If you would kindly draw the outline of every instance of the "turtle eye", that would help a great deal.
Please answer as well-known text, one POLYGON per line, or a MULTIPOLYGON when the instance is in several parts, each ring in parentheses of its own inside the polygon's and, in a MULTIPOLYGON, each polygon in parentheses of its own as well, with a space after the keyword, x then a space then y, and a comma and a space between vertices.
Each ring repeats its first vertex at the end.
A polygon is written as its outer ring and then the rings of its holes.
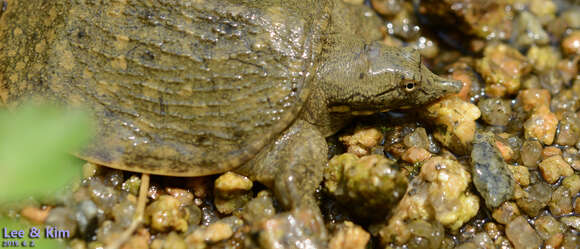
POLYGON ((416 87, 417 87, 415 82, 413 81, 405 81, 403 84, 403 86, 405 90, 405 91, 410 92, 414 91, 416 87))

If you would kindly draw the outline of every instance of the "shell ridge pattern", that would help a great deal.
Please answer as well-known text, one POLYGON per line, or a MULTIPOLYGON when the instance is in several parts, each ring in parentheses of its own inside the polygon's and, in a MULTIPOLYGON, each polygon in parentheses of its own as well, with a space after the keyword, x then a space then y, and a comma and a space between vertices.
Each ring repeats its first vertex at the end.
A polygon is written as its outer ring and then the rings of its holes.
MULTIPOLYGON (((61 4, 59 14, 63 19, 62 24, 53 28, 53 38, 42 55, 47 58, 47 69, 38 73, 46 86, 46 91, 22 90, 9 90, 5 99, 17 98, 25 93, 41 98, 50 95, 68 104, 86 105, 93 109, 98 123, 97 137, 85 151, 78 153, 79 158, 121 169, 158 174, 184 176, 204 175, 222 172, 237 166, 251 158, 294 121, 308 95, 311 68, 315 54, 313 33, 318 31, 309 16, 299 12, 292 2, 265 1, 260 3, 248 1, 96 1, 80 0, 61 4)), ((26 84, 27 79, 13 77, 7 80, 8 88, 26 84)), ((1 38, 1 43, 23 43, 24 37, 1 38)), ((15 68, 0 68, 8 74, 15 73, 15 68)), ((42 5, 42 0, 30 0, 33 6, 42 5)), ((24 16, 13 22, 28 22, 24 16)), ((19 1, 16 5, 26 5, 19 1)))

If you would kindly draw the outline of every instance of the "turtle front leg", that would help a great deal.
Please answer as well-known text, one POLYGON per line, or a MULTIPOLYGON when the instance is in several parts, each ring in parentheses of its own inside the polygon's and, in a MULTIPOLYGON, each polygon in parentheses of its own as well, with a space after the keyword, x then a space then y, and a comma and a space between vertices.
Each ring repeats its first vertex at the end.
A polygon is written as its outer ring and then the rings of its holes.
POLYGON ((314 197, 314 193, 322 179, 323 168, 327 160, 327 145, 324 137, 314 126, 303 120, 296 120, 278 139, 268 146, 253 159, 240 168, 236 169, 237 172, 259 181, 271 188, 280 204, 290 212, 280 214, 268 220, 260 233, 260 244, 284 244, 286 248, 299 248, 300 243, 316 241, 313 245, 323 248, 327 234, 319 208, 314 197), (268 229, 273 229, 279 231, 270 233, 268 229), (289 219, 295 221, 289 223, 289 219), (286 231, 281 233, 280 230, 286 231))
POLYGON ((319 131, 312 125, 302 120, 296 120, 278 139, 268 146, 253 159, 235 171, 260 182, 273 189, 278 200, 284 208, 289 209, 304 207, 318 209, 313 195, 315 190, 321 181, 323 168, 327 160, 327 145, 325 139, 319 131))

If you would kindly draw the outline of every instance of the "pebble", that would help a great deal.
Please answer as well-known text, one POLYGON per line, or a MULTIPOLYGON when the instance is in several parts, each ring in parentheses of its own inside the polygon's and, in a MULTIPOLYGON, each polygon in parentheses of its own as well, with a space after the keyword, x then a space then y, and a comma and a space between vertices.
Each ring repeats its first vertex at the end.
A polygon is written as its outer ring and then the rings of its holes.
POLYGON ((542 146, 538 141, 534 140, 529 140, 524 142, 520 150, 520 154, 522 163, 529 168, 533 169, 536 168, 541 158, 542 146))
POLYGON ((337 232, 335 232, 329 242, 329 249, 364 249, 370 239, 370 234, 361 227, 349 221, 346 221, 340 224, 337 232))
POLYGON ((531 71, 532 67, 525 56, 524 56, 517 50, 504 44, 496 44, 488 46, 484 49, 484 57, 476 61, 476 69, 482 76, 487 83, 487 87, 494 86, 500 87, 503 90, 492 96, 496 97, 502 97, 506 94, 515 94, 520 89, 520 78, 531 71))
POLYGON ((35 224, 44 224, 44 223, 50 212, 51 208, 49 207, 44 208, 40 208, 32 206, 28 206, 23 208, 20 212, 21 216, 28 220, 29 221, 35 224))
POLYGON ((348 135, 342 136, 338 139, 347 147, 347 152, 352 153, 358 156, 362 156, 370 154, 371 148, 372 148, 378 145, 382 138, 382 133, 378 129, 374 128, 357 128, 352 135, 348 135))
POLYGON ((562 151, 558 148, 554 146, 546 146, 542 151, 541 156, 542 160, 544 160, 550 157, 560 155, 560 156, 562 155, 562 151))
POLYGON ((475 134, 476 122, 475 122, 481 115, 479 108, 473 104, 465 101, 456 96, 450 96, 452 97, 445 98, 428 106, 424 114, 435 123, 436 126, 441 127, 440 129, 435 129, 433 136, 438 141, 455 153, 463 156, 469 152, 469 148, 475 134))
POLYGON ((75 236, 77 228, 77 223, 75 219, 73 211, 66 207, 56 207, 51 209, 46 219, 45 220, 44 224, 50 226, 55 226, 59 229, 66 230, 70 232, 70 236, 73 237, 75 236))
POLYGON ((561 176, 568 176, 573 175, 574 171, 566 161, 564 161, 561 155, 555 155, 557 156, 552 156, 544 160, 539 164, 539 168, 543 178, 547 182, 551 184, 556 183, 561 176))
POLYGON ((569 54, 573 54, 580 55, 580 31, 574 31, 562 40, 562 49, 564 53, 569 54))
POLYGON ((193 233, 187 236, 185 240, 188 244, 202 244, 206 242, 212 243, 224 240, 230 238, 233 234, 233 230, 231 226, 224 222, 218 221, 211 224, 206 227, 201 227, 193 231, 193 233))
POLYGON ((505 232, 508 238, 513 245, 515 249, 526 249, 539 248, 542 244, 542 242, 538 235, 523 216, 519 216, 506 225, 505 232))
POLYGON ((550 106, 551 96, 548 90, 542 89, 528 89, 519 91, 517 98, 521 105, 525 111, 531 111, 538 108, 542 106, 548 107, 550 106))
POLYGON ((471 155, 471 164, 473 168, 473 181, 476 188, 480 194, 485 200, 486 204, 489 208, 498 207, 503 202, 512 198, 514 189, 515 182, 512 178, 506 163, 504 161, 494 143, 493 135, 488 133, 477 133, 474 140, 471 155))
POLYGON ((521 186, 528 186, 530 183, 530 174, 528 168, 524 166, 518 166, 508 165, 508 168, 512 174, 513 177, 516 182, 521 186))
POLYGON ((492 217, 499 223, 505 225, 507 224, 512 220, 520 215, 520 212, 517 206, 514 202, 507 201, 503 203, 502 204, 502 205, 497 208, 493 210, 492 217))
POLYGON ((122 184, 121 189, 132 194, 133 195, 137 196, 138 195, 139 187, 140 189, 141 180, 138 176, 134 175, 133 175, 122 184))
POLYGON ((258 233, 258 242, 261 248, 267 249, 290 248, 299 248, 318 249, 325 248, 325 243, 328 239, 328 235, 323 221, 312 210, 306 209, 296 209, 291 212, 286 212, 278 214, 271 218, 264 221, 256 230, 258 233))
POLYGON ((579 140, 580 136, 580 119, 574 114, 569 113, 565 113, 562 118, 559 122, 558 131, 555 142, 560 145, 567 145, 572 146, 576 144, 579 140))
POLYGON ((573 196, 568 188, 564 186, 560 186, 553 192, 549 204, 550 211, 552 215, 559 216, 572 214, 573 210, 573 196))
POLYGON ((542 143, 546 145, 551 145, 554 140, 558 124, 558 120, 555 114, 551 112, 547 106, 541 106, 535 110, 529 119, 525 121, 524 126, 525 134, 525 138, 528 139, 532 138, 537 139, 542 143))
POLYGON ((417 243, 412 239, 423 236, 428 239, 427 243, 429 247, 438 245, 442 239, 437 231, 443 232, 441 225, 452 230, 456 230, 476 215, 480 206, 478 197, 471 193, 468 187, 471 180, 469 172, 457 161, 440 157, 432 157, 423 163, 419 175, 412 180, 408 191, 393 211, 388 223, 379 230, 379 235, 383 244, 393 243, 400 245, 407 243, 417 243))
POLYGON ((256 197, 251 200, 243 207, 242 214, 243 219, 250 224, 257 224, 258 222, 271 217, 275 215, 276 211, 273 205, 273 200, 272 193, 268 191, 260 191, 256 197))
POLYGON ((524 47, 529 46, 533 44, 543 45, 547 44, 550 40, 549 36, 546 31, 543 30, 542 25, 536 17, 527 11, 522 11, 519 16, 516 23, 518 36, 516 40, 517 47, 524 47))
POLYGON ((181 208, 181 204, 179 200, 173 196, 167 195, 162 195, 147 207, 145 212, 145 216, 149 218, 151 223, 151 228, 157 231, 161 232, 168 231, 172 229, 183 232, 187 231, 188 227, 186 212, 181 208))
POLYGON ((253 185, 252 181, 247 177, 231 172, 226 172, 215 180, 214 197, 215 195, 214 202, 215 206, 218 211, 223 214, 230 214, 241 207, 252 198, 252 194, 251 189, 253 185))
POLYGON ((487 99, 479 100, 478 106, 482 114, 482 119, 487 123, 491 125, 503 126, 507 125, 511 117, 512 111, 509 101, 498 98, 491 98, 487 99))
POLYGON ((349 207, 350 212, 362 218, 369 217, 379 217, 383 215, 387 215, 390 207, 394 206, 403 196, 407 188, 408 180, 404 173, 400 170, 393 160, 388 159, 382 155, 370 155, 359 158, 355 155, 350 153, 345 153, 334 157, 328 162, 328 166, 324 171, 324 183, 330 194, 336 198, 340 203, 349 207))
POLYGON ((430 152, 423 148, 413 147, 411 147, 404 152, 401 158, 403 160, 413 164, 415 163, 424 161, 430 158, 432 155, 430 152))
POLYGON ((534 217, 538 215, 541 210, 546 207, 551 198, 552 191, 551 186, 543 182, 539 182, 524 188, 519 197, 516 198, 516 202, 519 208, 524 212, 530 216, 534 217))
MULTIPOLYGON (((140 229, 138 230, 137 230, 136 234, 130 237, 129 240, 122 245, 121 249, 146 249, 150 248, 149 245, 150 239, 150 235, 147 229, 140 229)), ((170 248, 173 249, 185 249, 183 246, 182 248, 176 247, 169 247, 165 246, 167 247, 159 248, 160 249, 170 248)), ((174 233, 173 231, 172 234, 174 233)))
POLYGON ((580 230, 580 217, 576 216, 567 216, 565 217, 560 218, 560 219, 561 222, 566 225, 573 229, 578 230, 576 231, 580 230))
POLYGON ((430 144, 428 136, 426 130, 422 127, 418 127, 412 132, 403 137, 403 141, 404 143, 408 148, 415 147, 426 149, 429 149, 429 144, 430 144))
POLYGON ((402 8, 403 1, 401 0, 371 0, 371 5, 375 11, 382 15, 388 16, 392 16, 401 11, 403 7, 402 8))
POLYGON ((526 55, 530 62, 533 66, 535 71, 543 72, 552 69, 556 67, 561 58, 560 51, 553 47, 549 46, 544 46, 540 47, 533 45, 528 51, 526 55))
POLYGON ((535 219, 534 224, 535 229, 539 236, 544 240, 550 239, 553 236, 557 234, 561 234, 565 232, 566 230, 565 226, 556 219, 551 215, 549 214, 545 214, 535 219))

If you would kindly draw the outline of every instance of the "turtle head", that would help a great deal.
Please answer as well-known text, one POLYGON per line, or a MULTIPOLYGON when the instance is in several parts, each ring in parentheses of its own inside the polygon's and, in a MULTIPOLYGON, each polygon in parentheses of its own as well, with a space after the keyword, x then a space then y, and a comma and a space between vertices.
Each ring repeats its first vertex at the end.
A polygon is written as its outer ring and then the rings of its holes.
POLYGON ((374 76, 367 82, 368 88, 375 91, 373 102, 380 105, 385 109, 401 109, 415 107, 419 107, 434 101, 446 95, 451 94, 458 93, 461 89, 463 85, 460 81, 449 80, 432 73, 428 68, 421 63, 421 56, 418 51, 410 48, 399 48, 389 47, 376 43, 369 47, 367 53, 369 69, 368 74, 374 76))
MULTIPOLYGON (((390 47, 378 42, 373 42, 369 44, 359 44, 360 50, 355 50, 342 48, 326 61, 323 70, 319 71, 319 76, 323 83, 322 87, 327 97, 331 112, 353 112, 353 114, 370 114, 374 112, 422 106, 438 99, 446 95, 459 92, 462 87, 462 82, 445 79, 434 74, 425 66, 421 62, 421 55, 415 49, 390 47)), ((351 48, 357 45, 353 44, 346 47, 351 48)))

